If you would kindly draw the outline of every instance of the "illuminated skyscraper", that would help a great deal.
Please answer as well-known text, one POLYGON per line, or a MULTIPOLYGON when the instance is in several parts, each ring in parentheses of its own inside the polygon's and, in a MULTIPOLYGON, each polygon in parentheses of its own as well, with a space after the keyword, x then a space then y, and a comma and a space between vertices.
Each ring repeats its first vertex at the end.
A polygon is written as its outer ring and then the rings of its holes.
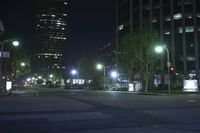
POLYGON ((66 18, 67 14, 66 12, 67 4, 67 0, 39 0, 38 3, 37 13, 36 18, 36 29, 35 48, 36 46, 34 57, 34 62, 33 66, 34 66, 33 70, 36 72, 48 73, 49 72, 61 72, 65 69, 64 60, 64 50, 66 39, 66 18))

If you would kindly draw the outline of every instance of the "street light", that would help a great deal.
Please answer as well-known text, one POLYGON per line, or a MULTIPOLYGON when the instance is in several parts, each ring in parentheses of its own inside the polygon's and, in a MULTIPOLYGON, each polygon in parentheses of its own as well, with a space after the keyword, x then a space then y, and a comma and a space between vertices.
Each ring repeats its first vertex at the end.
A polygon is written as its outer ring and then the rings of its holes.
POLYGON ((113 70, 113 72, 112 70, 110 74, 113 79, 115 79, 119 76, 118 72, 113 70))
POLYGON ((74 77, 75 74, 76 76, 78 72, 77 71, 77 70, 73 69, 71 72, 71 73, 74 77))
POLYGON ((52 74, 50 74, 49 77, 52 78, 55 76, 52 74))
POLYGON ((2 75, 3 59, 3 55, 4 57, 3 53, 4 49, 3 51, 4 47, 4 45, 7 43, 12 42, 12 45, 16 47, 19 46, 19 42, 15 40, 7 39, 9 40, 5 40, 1 42, 0 41, 1 49, 1 55, 0 53, 1 58, 0 71, 0 75, 2 75))
POLYGON ((38 79, 42 79, 42 76, 38 76, 38 79))
POLYGON ((18 41, 14 41, 12 43, 14 47, 15 45, 15 47, 19 46, 19 42, 18 41))
POLYGON ((25 67, 26 64, 23 62, 22 62, 19 64, 23 67, 25 67))
POLYGON ((72 69, 71 72, 72 78, 71 76, 70 84, 71 90, 73 88, 73 84, 76 84, 79 79, 78 78, 78 71, 76 69, 72 69), (76 76, 75 78, 73 77, 76 76))
POLYGON ((54 88, 55 86, 55 75, 51 74, 50 73, 49 77, 52 81, 53 83, 54 88))
POLYGON ((155 48, 155 52, 160 53, 162 53, 164 49, 166 50, 167 54, 167 61, 168 75, 168 92, 170 95, 171 91, 170 85, 171 87, 170 82, 170 70, 171 64, 169 60, 169 52, 168 48, 164 45, 165 46, 156 46, 155 48))
POLYGON ((96 68, 99 70, 102 70, 103 68, 103 83, 104 81, 103 85, 104 84, 103 88, 105 89, 105 66, 101 64, 97 64, 96 68))
POLYGON ((1 42, 0 40, 0 43, 1 47, 0 56, 1 60, 0 58, 1 62, 0 60, 0 84, 2 84, 3 68, 3 60, 4 54, 3 53, 4 49, 3 51, 4 47, 4 45, 7 43, 12 42, 12 45, 16 47, 17 45, 18 47, 19 43, 18 41, 14 41, 10 39, 6 40, 5 40, 1 42))

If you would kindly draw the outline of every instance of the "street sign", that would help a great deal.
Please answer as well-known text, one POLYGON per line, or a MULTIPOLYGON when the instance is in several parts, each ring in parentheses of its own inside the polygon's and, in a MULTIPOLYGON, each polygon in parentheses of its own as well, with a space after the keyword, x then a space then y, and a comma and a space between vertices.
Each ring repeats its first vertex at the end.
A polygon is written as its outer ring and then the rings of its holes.
POLYGON ((10 52, 0 52, 0 58, 3 58, 1 57, 5 58, 9 58, 10 56, 10 52))

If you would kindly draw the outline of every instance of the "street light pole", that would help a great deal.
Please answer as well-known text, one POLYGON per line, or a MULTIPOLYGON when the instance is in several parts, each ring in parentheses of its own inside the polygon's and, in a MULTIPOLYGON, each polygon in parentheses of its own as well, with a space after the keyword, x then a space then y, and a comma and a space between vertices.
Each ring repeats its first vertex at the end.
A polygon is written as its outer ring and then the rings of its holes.
POLYGON ((171 89, 170 86, 171 88, 170 75, 170 70, 171 64, 169 60, 169 51, 166 46, 157 46, 156 48, 155 46, 155 51, 159 53, 163 52, 163 49, 165 49, 167 53, 167 61, 168 75, 168 93, 170 94, 171 93, 171 89))
POLYGON ((2 77, 3 73, 3 51, 4 45, 6 41, 4 41, 0 43, 1 45, 1 59, 0 70, 0 74, 2 77))
MULTIPOLYGON (((0 74, 2 77, 3 71, 3 53, 4 49, 3 51, 5 43, 9 42, 12 40, 10 39, 6 40, 2 41, 4 42, 0 42, 1 48, 1 59, 0 70, 0 74)), ((13 46, 17 47, 19 44, 19 42, 18 41, 14 41, 12 42, 13 46)))
POLYGON ((96 66, 98 70, 102 70, 103 68, 103 88, 105 91, 105 84, 106 78, 105 80, 106 76, 106 67, 105 66, 101 64, 97 64, 97 66, 96 66))
POLYGON ((0 64, 0 85, 3 85, 2 76, 3 78, 3 58, 4 54, 3 53, 4 49, 4 45, 9 42, 12 41, 12 45, 16 47, 20 44, 19 43, 18 41, 14 41, 13 39, 8 39, 1 42, 0 40, 1 49, 0 53, 1 51, 0 64))
POLYGON ((168 92, 170 95, 171 91, 171 87, 170 74, 170 70, 171 64, 169 60, 169 51, 166 47, 165 45, 164 49, 166 50, 167 54, 167 61, 168 75, 168 92))
POLYGON ((103 64, 103 80, 104 84, 103 88, 105 91, 105 66, 103 64))

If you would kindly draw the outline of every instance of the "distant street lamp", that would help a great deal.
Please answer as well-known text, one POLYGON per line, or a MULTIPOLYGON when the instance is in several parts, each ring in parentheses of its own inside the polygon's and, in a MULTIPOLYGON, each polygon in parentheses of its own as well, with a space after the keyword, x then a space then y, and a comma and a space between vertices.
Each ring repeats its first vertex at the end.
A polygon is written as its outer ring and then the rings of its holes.
POLYGON ((117 71, 111 71, 111 73, 110 74, 113 79, 116 79, 119 75, 117 71))
POLYGON ((96 68, 99 70, 102 70, 103 68, 103 85, 104 83, 103 87, 105 90, 105 66, 101 64, 97 64, 96 68))
POLYGON ((49 77, 52 78, 55 76, 52 74, 50 74, 49 77))
POLYGON ((38 76, 38 79, 42 79, 42 76, 38 76))
POLYGON ((20 66, 25 67, 26 64, 23 62, 22 63, 21 61, 20 66))
POLYGON ((71 72, 72 78, 71 76, 70 85, 72 90, 73 84, 76 84, 76 79, 74 79, 75 75, 78 81, 78 71, 76 69, 72 69, 71 72))
POLYGON ((166 50, 167 54, 167 61, 168 75, 168 93, 170 94, 171 93, 171 89, 170 86, 171 88, 170 81, 170 70, 171 64, 169 60, 169 51, 165 45, 163 46, 156 46, 155 48, 155 52, 159 53, 163 53, 164 49, 166 50))
POLYGON ((17 66, 23 67, 23 68, 27 65, 23 62, 21 62, 18 66, 15 62, 15 64, 14 77, 15 79, 18 72, 19 74, 20 72, 20 70, 17 70, 17 66))
POLYGON ((53 79, 52 80, 54 88, 55 86, 55 75, 51 74, 50 73, 49 78, 53 79))
POLYGON ((31 78, 27 78, 26 81, 29 82, 31 81, 31 78))
POLYGON ((77 71, 77 70, 73 69, 71 72, 71 73, 74 77, 75 74, 76 76, 78 72, 77 71))

